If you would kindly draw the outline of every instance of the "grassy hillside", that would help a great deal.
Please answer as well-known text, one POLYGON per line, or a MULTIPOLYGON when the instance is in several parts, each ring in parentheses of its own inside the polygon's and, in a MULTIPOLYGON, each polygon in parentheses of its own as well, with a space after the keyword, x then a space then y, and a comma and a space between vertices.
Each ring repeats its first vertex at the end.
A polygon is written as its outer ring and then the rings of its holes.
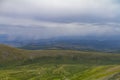
POLYGON ((120 54, 106 53, 91 51, 83 51, 65 50, 24 50, 18 49, 3 45, 0 45, 0 80, 119 80, 120 78, 120 54))

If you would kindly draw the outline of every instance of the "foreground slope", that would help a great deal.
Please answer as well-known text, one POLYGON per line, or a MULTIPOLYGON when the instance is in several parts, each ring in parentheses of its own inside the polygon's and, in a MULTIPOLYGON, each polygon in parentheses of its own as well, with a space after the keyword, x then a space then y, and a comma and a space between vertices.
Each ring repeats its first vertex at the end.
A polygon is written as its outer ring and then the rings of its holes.
POLYGON ((33 50, 35 51, 29 50, 24 50, 18 49, 3 45, 0 45, 0 80, 115 80, 120 79, 120 54, 105 53, 92 51, 82 51, 64 50, 33 50))

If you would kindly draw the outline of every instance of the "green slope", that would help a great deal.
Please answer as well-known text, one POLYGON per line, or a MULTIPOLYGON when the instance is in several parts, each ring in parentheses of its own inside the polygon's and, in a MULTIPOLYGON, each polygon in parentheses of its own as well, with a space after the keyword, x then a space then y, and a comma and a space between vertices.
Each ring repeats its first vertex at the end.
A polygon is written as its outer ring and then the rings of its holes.
POLYGON ((120 78, 120 54, 106 53, 91 51, 83 51, 65 50, 24 50, 18 49, 3 45, 0 45, 0 80, 119 80, 120 78))

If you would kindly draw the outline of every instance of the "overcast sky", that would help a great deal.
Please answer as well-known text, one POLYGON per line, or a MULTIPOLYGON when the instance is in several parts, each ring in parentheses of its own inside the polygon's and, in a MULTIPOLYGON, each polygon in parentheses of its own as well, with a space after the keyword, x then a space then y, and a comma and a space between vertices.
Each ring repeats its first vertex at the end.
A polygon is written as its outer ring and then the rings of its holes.
POLYGON ((120 4, 119 0, 0 0, 0 35, 1 35, 5 34, 9 36, 10 39, 14 39, 16 37, 20 37, 18 36, 37 39, 49 38, 53 37, 66 36, 86 36, 90 35, 97 36, 111 36, 120 35, 120 9, 120 4))

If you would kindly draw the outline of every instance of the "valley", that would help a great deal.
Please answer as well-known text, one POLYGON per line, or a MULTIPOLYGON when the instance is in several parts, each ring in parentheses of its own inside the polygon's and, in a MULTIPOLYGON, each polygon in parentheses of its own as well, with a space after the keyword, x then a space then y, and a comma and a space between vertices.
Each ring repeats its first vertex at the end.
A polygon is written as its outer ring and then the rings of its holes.
POLYGON ((119 80, 120 78, 120 54, 118 53, 108 53, 93 51, 86 51, 68 50, 27 50, 19 49, 11 47, 4 45, 0 45, 0 80, 119 80))

